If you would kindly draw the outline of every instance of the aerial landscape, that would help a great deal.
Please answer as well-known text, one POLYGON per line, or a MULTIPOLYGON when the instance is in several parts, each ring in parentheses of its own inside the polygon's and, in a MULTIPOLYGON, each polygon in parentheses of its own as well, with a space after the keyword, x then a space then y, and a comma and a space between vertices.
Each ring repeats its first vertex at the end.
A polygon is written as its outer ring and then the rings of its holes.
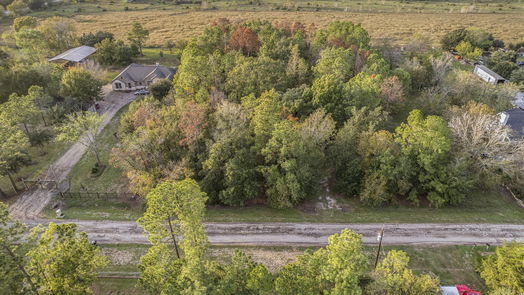
POLYGON ((524 295, 524 0, 325 0, 321 1, 243 0, 228 1, 178 0, 0 0, 0 294, 61 295, 104 294, 233 294, 460 295, 524 295))

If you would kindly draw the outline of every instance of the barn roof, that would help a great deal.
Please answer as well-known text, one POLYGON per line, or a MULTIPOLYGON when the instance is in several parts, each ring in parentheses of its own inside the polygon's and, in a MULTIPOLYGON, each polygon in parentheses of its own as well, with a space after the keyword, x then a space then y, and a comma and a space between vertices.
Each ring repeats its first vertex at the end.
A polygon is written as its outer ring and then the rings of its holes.
POLYGON ((87 57, 96 52, 96 49, 92 47, 88 46, 82 46, 74 48, 73 48, 66 51, 48 60, 51 61, 55 61, 62 60, 74 62, 79 62, 83 60, 87 57))

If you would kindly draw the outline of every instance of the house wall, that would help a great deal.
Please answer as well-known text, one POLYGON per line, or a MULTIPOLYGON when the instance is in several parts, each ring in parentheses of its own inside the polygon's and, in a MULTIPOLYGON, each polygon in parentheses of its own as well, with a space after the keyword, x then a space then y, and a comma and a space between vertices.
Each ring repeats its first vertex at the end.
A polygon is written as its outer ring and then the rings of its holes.
POLYGON ((489 74, 482 70, 481 68, 477 67, 476 66, 474 73, 475 71, 475 74, 485 81, 494 84, 496 84, 496 79, 489 74))
POLYGON ((146 88, 147 84, 146 82, 125 82, 121 80, 114 80, 112 83, 112 90, 117 91, 132 91, 146 88), (121 88, 117 87, 119 83, 120 83, 121 88))

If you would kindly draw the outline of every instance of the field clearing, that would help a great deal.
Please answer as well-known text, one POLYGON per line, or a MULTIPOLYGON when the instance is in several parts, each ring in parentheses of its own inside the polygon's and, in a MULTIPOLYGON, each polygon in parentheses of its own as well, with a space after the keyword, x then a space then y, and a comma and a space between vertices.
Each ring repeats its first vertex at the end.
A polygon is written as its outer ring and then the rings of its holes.
POLYGON ((314 23, 318 27, 323 27, 333 21, 350 21, 361 24, 370 34, 372 38, 391 38, 398 44, 405 44, 415 34, 419 34, 428 39, 436 46, 441 36, 448 31, 461 27, 467 27, 474 26, 491 32, 494 36, 508 43, 524 39, 524 14, 474 14, 440 13, 360 13, 333 11, 309 12, 269 11, 199 11, 183 12, 146 10, 142 11, 107 12, 95 14, 73 16, 79 33, 94 32, 100 30, 112 32, 119 39, 127 40, 127 33, 134 21, 140 22, 146 29, 150 30, 150 37, 147 42, 147 46, 162 46, 169 40, 175 41, 191 38, 200 34, 204 28, 219 18, 228 18, 233 22, 239 22, 255 19, 266 19, 273 22, 293 22, 298 21, 308 24, 314 23))

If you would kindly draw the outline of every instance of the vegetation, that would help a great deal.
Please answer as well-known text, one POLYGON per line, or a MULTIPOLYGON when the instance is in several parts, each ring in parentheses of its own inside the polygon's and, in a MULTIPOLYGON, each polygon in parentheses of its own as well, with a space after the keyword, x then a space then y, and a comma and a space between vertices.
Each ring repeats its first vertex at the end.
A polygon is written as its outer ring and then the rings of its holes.
MULTIPOLYGON (((468 143, 461 143, 468 130, 458 124, 450 125, 452 109, 458 114, 479 109, 503 110, 509 107, 516 89, 511 85, 497 87, 479 83, 471 74, 459 70, 452 71, 449 57, 413 46, 402 61, 388 64, 380 50, 371 48, 369 35, 361 26, 346 22, 333 22, 327 28, 315 31, 307 30, 301 23, 273 25, 265 21, 253 21, 232 26, 228 20, 220 20, 186 45, 181 54, 181 64, 173 82, 173 92, 159 100, 146 99, 132 104, 127 113, 121 120, 119 131, 120 144, 112 151, 112 163, 125 171, 132 192, 143 196, 164 179, 196 178, 210 197, 209 203, 240 207, 256 199, 276 208, 291 208, 317 196, 322 178, 330 179, 338 193, 349 197, 357 195, 364 204, 376 207, 404 202, 435 207, 454 206, 464 203, 468 194, 482 182, 491 188, 506 182, 518 187, 522 172, 518 167, 521 154, 521 141, 506 142, 501 134, 509 134, 509 127, 501 127, 496 136, 508 147, 490 159, 505 158, 507 169, 478 155, 467 157, 464 153, 474 153, 468 143), (384 109, 394 116, 401 116, 401 111, 410 113, 397 128, 384 109), (415 97, 407 104, 405 96, 415 97)), ((484 47, 490 36, 479 30, 470 29, 463 33, 478 46, 484 47)), ((483 128, 487 135, 492 133, 490 125, 498 120, 493 116, 485 116, 483 128)), ((474 148, 486 155, 488 146, 474 148)))
POLYGON ((1 260, 0 269, 1 276, 0 285, 7 294, 91 294, 90 288, 96 277, 96 271, 107 264, 106 258, 100 255, 100 250, 90 243, 85 233, 76 234, 76 224, 65 224, 57 225, 51 222, 46 230, 39 226, 32 230, 29 240, 25 239, 23 235, 28 233, 25 225, 13 220, 9 217, 6 205, 0 202, 0 256, 1 260))

